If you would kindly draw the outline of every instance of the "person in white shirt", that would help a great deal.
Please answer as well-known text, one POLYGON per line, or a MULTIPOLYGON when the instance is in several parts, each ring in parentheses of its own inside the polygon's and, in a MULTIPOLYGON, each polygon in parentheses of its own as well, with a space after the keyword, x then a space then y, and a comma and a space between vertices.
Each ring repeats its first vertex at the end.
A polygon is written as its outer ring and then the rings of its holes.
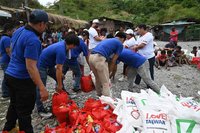
MULTIPOLYGON (((127 29, 125 33, 126 33, 126 40, 123 44, 125 48, 132 49, 134 46, 135 45, 137 44, 134 34, 134 31, 131 29, 127 29)), ((128 65, 124 64, 123 69, 123 76, 118 80, 120 81, 124 81, 125 80, 127 76, 125 75, 127 75, 126 70, 127 66, 128 65)))
POLYGON ((92 26, 90 27, 88 31, 89 33, 89 41, 90 39, 89 44, 89 51, 93 51, 91 50, 94 49, 99 43, 99 42, 103 40, 104 38, 99 36, 97 30, 95 29, 97 29, 99 24, 99 20, 98 19, 94 19, 92 22, 92 26))
MULTIPOLYGON (((140 36, 137 41, 138 44, 134 46, 134 50, 137 51, 138 51, 138 53, 142 55, 147 58, 149 62, 149 66, 150 74, 153 81, 154 79, 154 70, 155 58, 154 47, 153 42, 154 44, 154 38, 152 34, 153 33, 148 32, 147 30, 147 26, 144 24, 142 24, 137 27, 137 31, 140 36)), ((137 85, 139 85, 141 80, 141 78, 138 74, 135 81, 136 86, 137 85)))

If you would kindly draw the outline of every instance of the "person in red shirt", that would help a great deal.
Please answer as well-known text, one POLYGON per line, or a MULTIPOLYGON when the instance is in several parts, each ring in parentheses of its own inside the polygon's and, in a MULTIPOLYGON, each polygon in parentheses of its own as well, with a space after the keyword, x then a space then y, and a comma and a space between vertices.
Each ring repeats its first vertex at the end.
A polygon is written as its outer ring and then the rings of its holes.
POLYGON ((167 63, 166 65, 167 61, 167 57, 166 52, 167 51, 163 50, 161 51, 161 55, 160 53, 156 58, 156 60, 158 67, 159 70, 160 68, 160 66, 166 66, 167 69, 167 63))
POLYGON ((170 33, 170 43, 172 43, 176 46, 177 46, 178 38, 178 31, 174 28, 176 27, 173 27, 170 33))

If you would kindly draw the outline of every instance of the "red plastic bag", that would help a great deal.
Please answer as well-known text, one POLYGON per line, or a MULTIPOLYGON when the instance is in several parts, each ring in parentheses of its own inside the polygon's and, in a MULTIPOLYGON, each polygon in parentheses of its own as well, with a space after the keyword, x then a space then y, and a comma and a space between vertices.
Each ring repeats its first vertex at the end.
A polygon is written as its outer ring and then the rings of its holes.
POLYGON ((94 83, 93 83, 91 75, 87 75, 89 76, 82 76, 81 79, 81 88, 83 92, 88 92, 92 91, 95 87, 94 88, 94 83))
POLYGON ((68 100, 67 105, 68 108, 69 106, 70 110, 70 111, 75 110, 79 109, 78 108, 77 104, 72 100, 68 100))
POLYGON ((71 111, 72 112, 74 110, 78 109, 78 108, 75 102, 71 100, 67 101, 67 103, 63 104, 62 104, 58 107, 59 106, 53 107, 54 116, 55 115, 59 123, 67 122, 68 125, 70 123, 70 119, 69 115, 71 111))
POLYGON ((85 102, 84 106, 84 110, 89 111, 90 111, 95 108, 98 108, 103 106, 100 100, 96 100, 92 98, 90 98, 85 102))
POLYGON ((122 125, 117 122, 116 119, 111 118, 107 117, 108 118, 105 118, 103 122, 104 124, 104 128, 110 133, 115 133, 121 129, 122 127, 122 125))
POLYGON ((105 118, 103 117, 110 116, 110 114, 105 110, 101 108, 96 108, 92 110, 92 115, 95 119, 99 120, 103 120, 105 118))
POLYGON ((69 116, 70 108, 65 105, 61 105, 60 107, 54 108, 53 107, 54 113, 57 119, 60 124, 65 122, 69 123, 69 116))
POLYGON ((64 91, 63 91, 59 93, 54 93, 52 99, 52 108, 57 107, 63 104, 66 104, 69 99, 68 94, 64 91))
POLYGON ((71 125, 74 125, 75 124, 77 119, 78 119, 80 111, 79 113, 79 110, 72 110, 69 114, 69 120, 71 125))
POLYGON ((200 57, 193 57, 191 63, 191 64, 198 65, 196 64, 200 63, 200 57))
POLYGON ((44 133, 50 133, 54 132, 57 133, 69 133, 67 132, 66 123, 63 123, 61 124, 55 128, 50 128, 47 126, 46 125, 44 133))

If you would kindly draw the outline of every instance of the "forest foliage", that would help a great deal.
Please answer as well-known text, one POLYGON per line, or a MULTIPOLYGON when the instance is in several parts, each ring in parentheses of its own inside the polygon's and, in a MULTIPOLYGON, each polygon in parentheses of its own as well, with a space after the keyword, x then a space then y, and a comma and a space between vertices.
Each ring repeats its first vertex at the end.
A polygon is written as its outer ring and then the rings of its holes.
MULTIPOLYGON (((144 23, 152 25, 186 18, 194 18, 200 21, 200 0, 60 0, 56 2, 52 5, 48 7, 42 7, 37 0, 28 0, 30 7, 35 8, 43 8, 49 12, 56 13, 62 15, 69 16, 76 19, 89 20, 103 16, 121 20, 130 21, 136 24, 140 23, 144 23)), ((0 0, 1 5, 5 5, 10 7, 14 7, 19 6, 25 0, 0 0)))

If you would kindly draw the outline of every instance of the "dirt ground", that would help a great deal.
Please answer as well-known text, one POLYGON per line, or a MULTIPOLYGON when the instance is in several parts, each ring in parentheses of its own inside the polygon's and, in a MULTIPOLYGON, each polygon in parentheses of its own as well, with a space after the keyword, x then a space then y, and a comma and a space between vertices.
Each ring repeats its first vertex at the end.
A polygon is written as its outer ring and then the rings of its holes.
MULTIPOLYGON (((160 86, 164 85, 171 91, 175 94, 180 95, 187 97, 194 97, 198 100, 200 100, 199 96, 197 93, 200 89, 200 71, 196 68, 193 66, 184 65, 181 67, 172 67, 169 71, 162 67, 159 71, 156 67, 155 70, 155 82, 160 86)), ((57 123, 53 117, 49 119, 43 119, 39 117, 36 110, 34 110, 33 113, 33 124, 35 132, 38 133, 43 130, 44 130, 45 125, 48 124, 53 127, 57 124, 57 123)), ((121 98, 120 97, 121 90, 126 90, 128 89, 128 85, 126 81, 120 82, 117 80, 123 75, 121 75, 123 67, 122 63, 120 63, 118 67, 118 70, 116 76, 115 82, 113 82, 112 87, 113 96, 121 98)), ((5 118, 8 105, 9 105, 9 101, 0 101, 0 132, 5 122, 5 118)), ((96 95, 95 91, 88 93, 84 93, 82 92, 74 99, 79 106, 82 106, 86 99, 90 97, 97 98, 96 95)), ((191 51, 193 46, 200 46, 200 41, 196 41, 194 42, 179 42, 179 45, 183 47, 181 48, 187 49, 191 51)), ((66 76, 65 83, 66 87, 71 88, 72 86, 72 76, 71 72, 68 72, 66 76)), ((48 79, 47 87, 51 95, 54 91, 55 83, 52 79, 48 79)), ((163 47, 167 42, 163 42, 157 41, 157 43, 159 47, 163 47)), ((142 81, 139 88, 146 88, 146 86, 142 81)), ((2 71, 1 69, 0 71, 0 80, 2 81, 3 76, 2 71)), ((87 66, 86 69, 86 74, 90 72, 87 66)), ((46 104, 47 106, 51 105, 49 100, 46 104)))

